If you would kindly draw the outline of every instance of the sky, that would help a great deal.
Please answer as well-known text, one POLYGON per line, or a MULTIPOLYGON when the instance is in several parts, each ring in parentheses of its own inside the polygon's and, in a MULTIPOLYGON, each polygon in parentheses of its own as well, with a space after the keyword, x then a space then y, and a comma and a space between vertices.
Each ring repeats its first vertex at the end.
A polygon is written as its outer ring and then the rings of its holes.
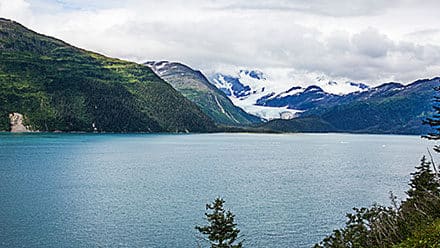
POLYGON ((431 78, 440 75, 440 1, 434 0, 417 1, 413 0, 310 0, 306 1, 294 0, 129 0, 122 1, 109 0, 0 0, 0 16, 14 20, 38 32, 59 38, 73 45, 107 55, 137 62, 156 60, 178 61, 209 74, 216 72, 230 72, 242 69, 257 69, 271 74, 282 81, 305 80, 311 77, 323 76, 333 80, 345 80, 367 83, 371 85, 392 81, 408 83, 421 78, 431 78))

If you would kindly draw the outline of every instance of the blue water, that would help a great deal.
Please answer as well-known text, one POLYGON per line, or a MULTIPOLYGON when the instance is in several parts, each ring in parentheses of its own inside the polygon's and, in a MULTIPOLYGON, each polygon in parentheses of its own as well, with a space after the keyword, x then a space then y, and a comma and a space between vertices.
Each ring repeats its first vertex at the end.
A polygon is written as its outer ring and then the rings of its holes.
POLYGON ((0 247, 197 247, 197 243, 204 244, 193 226, 205 224, 203 217, 205 205, 219 195, 226 200, 226 205, 236 216, 246 247, 310 247, 334 229, 343 226, 345 215, 353 206, 368 206, 375 202, 388 204, 388 192, 392 191, 402 198, 412 171, 430 144, 416 136, 395 136, 328 134, 293 134, 289 135, 249 134, 142 135, 130 134, 119 135, 67 134, 38 134, 24 135, 0 134, 0 247))

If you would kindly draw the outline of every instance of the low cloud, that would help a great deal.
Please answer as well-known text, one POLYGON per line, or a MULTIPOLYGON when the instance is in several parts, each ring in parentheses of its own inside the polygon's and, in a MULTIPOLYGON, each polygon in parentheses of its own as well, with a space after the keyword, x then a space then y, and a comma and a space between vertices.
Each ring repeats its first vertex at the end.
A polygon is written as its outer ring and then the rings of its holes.
POLYGON ((252 1, 238 0, 232 1, 224 1, 217 7, 222 9, 251 10, 267 10, 286 11, 290 11, 313 14, 339 17, 362 16, 376 15, 384 12, 388 9, 396 6, 403 1, 393 0, 384 1, 380 0, 341 0, 337 1, 319 0, 304 1, 300 0, 254 0, 252 1))
POLYGON ((68 0, 55 2, 46 0, 0 0, 0 15, 18 21, 36 31, 60 38, 74 45, 110 56, 141 62, 149 60, 164 60, 180 61, 198 69, 208 72, 230 68, 256 68, 291 75, 295 73, 318 75, 377 84, 386 81, 398 81, 409 82, 416 79, 437 76, 440 68, 440 50, 437 26, 440 22, 429 17, 437 3, 428 0, 423 6, 409 0, 377 1, 331 1, 317 0, 306 2, 297 0, 287 1, 241 1, 187 0, 183 5, 178 0, 148 1, 129 0, 125 1, 102 1, 68 0), (416 15, 427 14, 426 20, 421 17, 395 22, 396 18, 410 11, 416 15))

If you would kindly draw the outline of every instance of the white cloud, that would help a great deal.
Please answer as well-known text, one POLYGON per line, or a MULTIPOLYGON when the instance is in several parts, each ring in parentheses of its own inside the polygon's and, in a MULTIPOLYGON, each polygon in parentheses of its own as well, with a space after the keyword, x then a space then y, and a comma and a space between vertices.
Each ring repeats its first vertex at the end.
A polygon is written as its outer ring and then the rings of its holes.
POLYGON ((221 1, 220 8, 226 9, 257 10, 270 10, 287 11, 304 12, 318 15, 337 16, 361 16, 376 15, 384 12, 388 9, 396 6, 403 1, 393 0, 384 1, 382 0, 340 0, 336 1, 320 0, 312 0, 308 1, 298 0, 255 0, 251 1, 241 0, 235 0, 231 1, 221 1))
POLYGON ((386 35, 381 34, 375 29, 370 28, 365 30, 364 30, 357 34, 353 36, 352 40, 357 51, 361 54, 374 58, 385 57, 389 51, 393 48, 394 44, 386 35))
POLYGON ((330 78, 362 81, 375 84, 390 80, 408 82, 420 78, 438 76, 440 65, 440 18, 437 13, 440 3, 429 0, 422 3, 412 0, 349 0, 330 1, 320 0, 303 1, 297 0, 256 0, 252 1, 236 0, 188 0, 184 2, 177 0, 146 1, 136 0, 119 1, 59 0, 0 0, 0 16, 14 19, 39 32, 58 37, 74 45, 115 57, 123 58, 139 62, 164 59, 183 62, 206 72, 227 68, 242 67, 273 71, 284 75, 301 74, 324 75, 330 78))
POLYGON ((23 19, 27 17, 30 13, 29 9, 30 5, 29 3, 24 0, 12 0, 14 1, 1 0, 0 3, 0 16, 6 18, 12 18, 23 19))

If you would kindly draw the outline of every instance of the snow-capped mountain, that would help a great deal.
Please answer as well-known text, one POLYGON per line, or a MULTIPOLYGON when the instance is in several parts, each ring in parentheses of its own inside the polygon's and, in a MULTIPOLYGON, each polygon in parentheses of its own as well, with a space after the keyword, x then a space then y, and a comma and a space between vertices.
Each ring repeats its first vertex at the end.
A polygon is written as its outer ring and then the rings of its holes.
POLYGON ((217 124, 231 126, 256 124, 261 122, 261 119, 255 116, 249 114, 233 104, 229 98, 223 94, 220 90, 213 86, 201 72, 181 63, 165 61, 148 61, 150 62, 143 63, 150 68, 160 77, 167 82, 188 99, 194 103, 217 124))
MULTIPOLYGON (((330 101, 315 108, 312 108, 305 112, 298 118, 286 121, 274 120, 262 125, 265 128, 286 132, 349 132, 372 133, 413 134, 421 135, 433 131, 428 125, 423 125, 423 120, 428 116, 432 116, 434 113, 432 106, 432 101, 433 97, 438 95, 434 89, 440 86, 440 77, 429 79, 422 79, 406 85, 393 82, 382 84, 365 91, 352 93, 340 96, 335 100, 330 101)), ((313 91, 319 92, 319 89, 314 88, 313 91)), ((292 99, 289 103, 293 103, 292 99)))
POLYGON ((336 101, 340 96, 355 92, 367 91, 371 87, 362 83, 346 82, 340 83, 329 80, 323 76, 316 77, 308 82, 286 83, 281 83, 262 72, 257 70, 241 70, 234 75, 218 73, 213 74, 210 78, 211 83, 226 94, 232 101, 236 105, 242 108, 249 113, 259 116, 267 120, 281 118, 292 118, 307 110, 332 101, 336 101))
POLYGON ((258 116, 267 120, 279 118, 283 116, 291 118, 295 116, 301 110, 290 109, 286 106, 275 107, 273 106, 266 106, 259 104, 257 104, 258 100, 281 90, 284 88, 277 88, 277 85, 272 83, 268 80, 263 72, 255 70, 240 70, 235 76, 218 73, 215 74, 210 77, 210 81, 219 89, 225 93, 232 101, 235 105, 241 107, 247 112, 258 116))

